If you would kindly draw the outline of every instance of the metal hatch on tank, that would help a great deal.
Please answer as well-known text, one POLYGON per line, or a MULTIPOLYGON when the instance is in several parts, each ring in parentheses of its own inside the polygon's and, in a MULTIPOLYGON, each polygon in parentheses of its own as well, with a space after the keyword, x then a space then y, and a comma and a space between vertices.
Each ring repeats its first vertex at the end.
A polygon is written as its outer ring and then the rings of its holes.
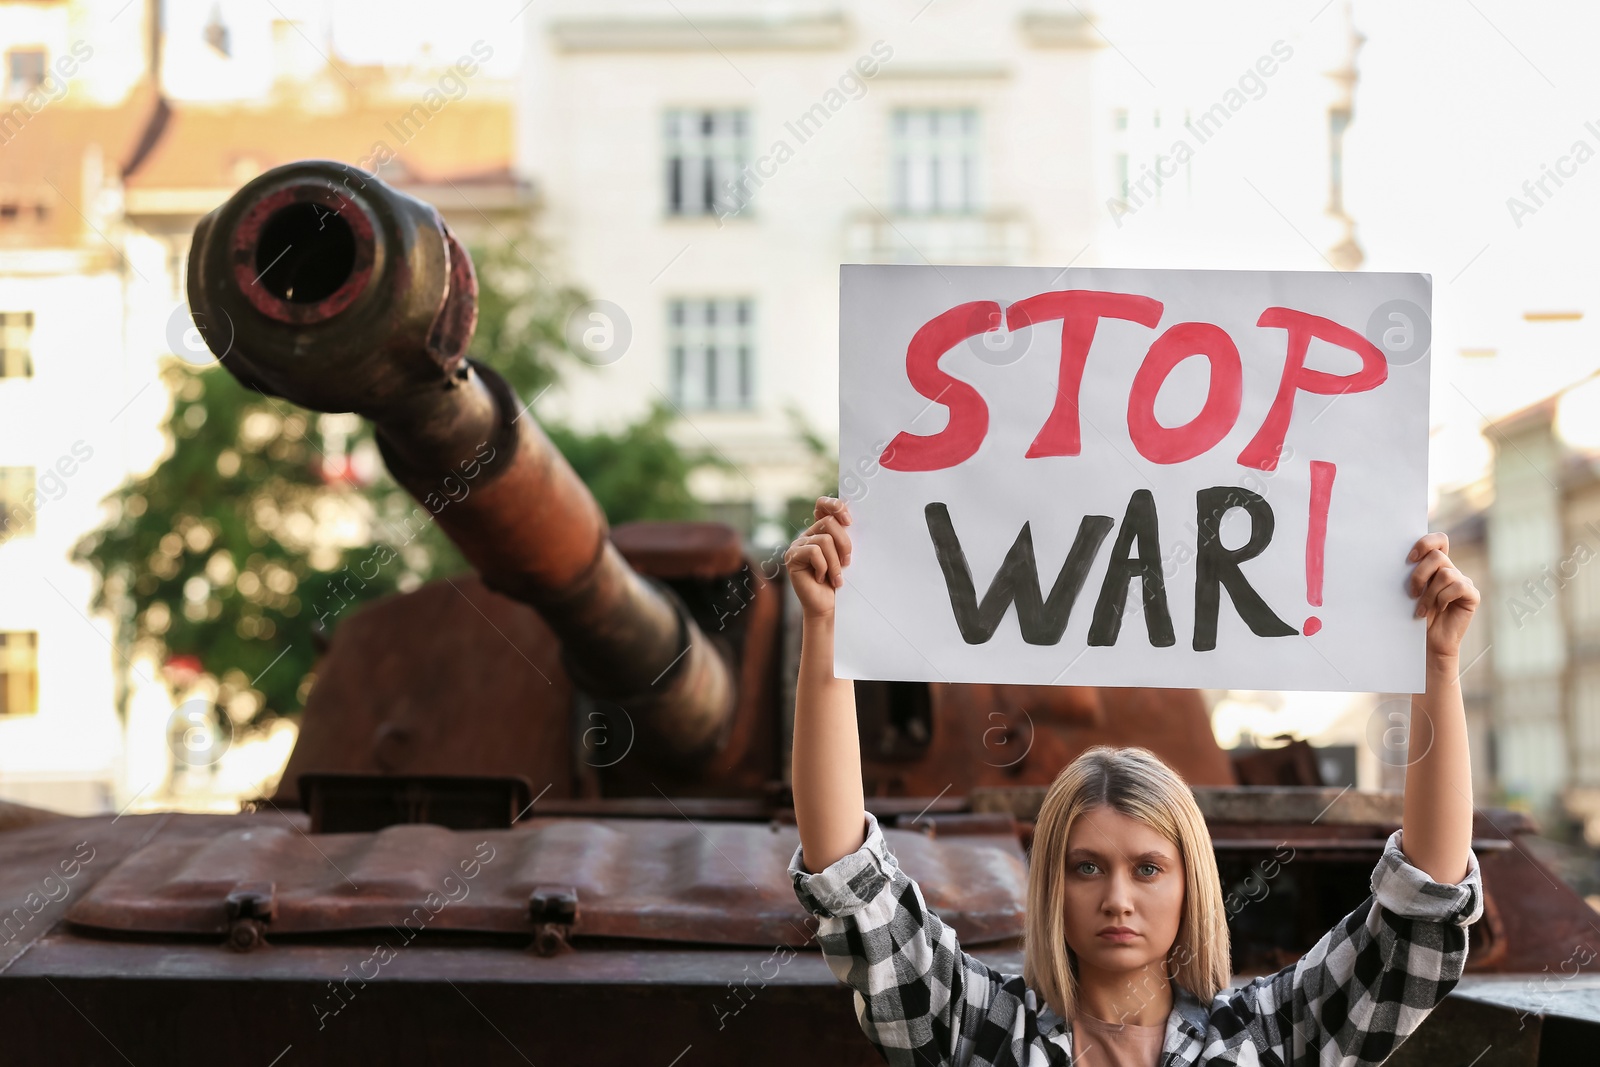
MULTIPOLYGON (((433 208, 343 163, 307 160, 262 173, 198 224, 189 263, 189 300, 197 320, 232 323, 220 363, 244 384, 295 405, 370 418, 388 469, 450 535, 475 571, 353 610, 331 634, 279 792, 239 815, 152 814, 69 818, 0 803, 0 1033, 23 1062, 276 1063, 590 1062, 596 1058, 668 1063, 874 1063, 847 992, 808 943, 814 920, 798 906, 784 868, 797 840, 785 781, 797 634, 781 572, 748 555, 733 529, 714 523, 608 523, 598 505, 499 374, 466 354, 477 311, 473 264, 433 208), (440 486, 470 477, 471 493, 451 499, 440 486)), ((857 682, 866 793, 896 853, 967 948, 999 968, 1019 971, 1028 843, 1042 789, 1075 754, 1096 743, 1148 746, 1196 785, 1220 856, 1241 975, 1289 963, 1366 894, 1366 877, 1399 812, 1396 796, 1322 788, 1302 748, 1235 765, 1216 744, 1197 691, 857 682)), ((1476 828, 1490 905, 1474 932, 1470 969, 1499 978, 1463 986, 1392 1062, 1466 1062, 1488 1042, 1510 1063, 1550 1063, 1600 1032, 1579 981, 1530 1006, 1517 977, 1559 972, 1576 944, 1600 945, 1591 910, 1518 843, 1535 829, 1523 815, 1482 810, 1476 828)))

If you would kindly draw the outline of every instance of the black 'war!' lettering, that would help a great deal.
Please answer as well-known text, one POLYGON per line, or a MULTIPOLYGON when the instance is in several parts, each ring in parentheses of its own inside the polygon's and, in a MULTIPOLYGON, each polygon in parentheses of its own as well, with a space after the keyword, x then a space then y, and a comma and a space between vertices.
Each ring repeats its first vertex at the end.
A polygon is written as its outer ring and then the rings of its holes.
POLYGON ((1047 598, 1042 596, 1029 523, 1024 524, 979 605, 971 572, 944 503, 934 501, 925 506, 925 516, 959 629, 968 645, 988 642, 1014 600, 1022 637, 1030 645, 1053 645, 1059 641, 1093 560, 1114 522, 1109 516, 1087 515, 1082 519, 1075 540, 1047 598))
POLYGON ((1193 647, 1195 651, 1215 650, 1221 587, 1225 585, 1238 613, 1257 636, 1292 636, 1300 632, 1280 619, 1250 585, 1239 565, 1261 553, 1270 542, 1276 521, 1267 500, 1254 492, 1235 486, 1217 486, 1197 492, 1198 537, 1193 647), (1244 507, 1252 520, 1249 541, 1237 549, 1229 550, 1222 545, 1220 531, 1223 516, 1235 507, 1244 507))
POLYGON ((1140 578, 1148 638, 1153 647, 1170 647, 1176 642, 1164 587, 1157 515, 1152 493, 1145 488, 1132 493, 1116 540, 1086 642, 1092 646, 1110 646, 1116 642, 1125 608, 1129 580, 1140 578), (1131 559, 1129 554, 1136 539, 1139 554, 1131 559))

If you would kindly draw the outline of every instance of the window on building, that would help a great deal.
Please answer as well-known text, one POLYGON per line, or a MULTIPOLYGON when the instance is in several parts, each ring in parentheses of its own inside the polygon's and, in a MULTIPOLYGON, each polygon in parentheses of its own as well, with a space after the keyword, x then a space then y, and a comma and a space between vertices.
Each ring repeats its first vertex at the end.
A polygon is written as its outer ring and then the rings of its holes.
POLYGON ((1329 110, 1329 174, 1330 190, 1328 211, 1342 214, 1342 148, 1343 136, 1351 118, 1351 111, 1347 108, 1334 108, 1329 110))
MULTIPOLYGON (((1575 565, 1577 571, 1572 580, 1571 597, 1571 617, 1575 630, 1588 636, 1600 630, 1600 568, 1592 564, 1590 557, 1579 557, 1575 550, 1562 565, 1569 573, 1575 565)), ((1568 542, 1587 544, 1587 531, 1573 531, 1573 540, 1568 542)))
POLYGON ((31 341, 34 321, 32 312, 0 312, 0 378, 29 378, 33 376, 33 368, 31 358, 31 341))
POLYGON ((31 534, 34 529, 34 510, 27 502, 28 495, 35 490, 35 471, 32 466, 24 467, 0 467, 0 543, 20 534, 31 534))
MULTIPOLYGON (((1177 204, 1185 203, 1192 193, 1192 169, 1190 156, 1172 151, 1179 140, 1189 140, 1170 131, 1163 133, 1163 111, 1159 108, 1119 109, 1112 112, 1112 165, 1111 190, 1132 210, 1173 199, 1181 184, 1183 194, 1175 197, 1177 204)), ((1191 129, 1191 112, 1186 107, 1182 112, 1184 129, 1191 129)), ((1169 128, 1178 109, 1174 108, 1166 116, 1169 128)))
POLYGON ((1592 786, 1600 782, 1600 673, 1593 666, 1575 672, 1572 678, 1573 731, 1576 751, 1575 767, 1580 784, 1592 786))
POLYGON ((0 631, 0 717, 36 714, 38 709, 38 677, 37 656, 38 634, 31 631, 0 631))
POLYGON ((738 210, 741 205, 739 182, 748 154, 748 114, 743 110, 670 109, 666 112, 665 123, 667 212, 672 215, 685 216, 717 215, 738 210))
POLYGON ((981 199, 979 187, 980 137, 979 113, 975 108, 897 109, 891 118, 894 207, 901 214, 966 214, 978 211, 981 199))
MULTIPOLYGON (((30 201, 23 199, 0 199, 0 225, 10 226, 40 224, 44 223, 49 217, 49 207, 42 201, 30 201)), ((5 123, 7 119, 0 117, 0 138, 4 137, 6 130, 5 123)))
POLYGON ((42 84, 46 71, 45 50, 38 48, 10 50, 6 56, 6 83, 8 96, 15 98, 24 96, 42 84))
POLYGON ((753 300, 745 298, 675 299, 669 303, 669 371, 674 401, 683 407, 694 409, 746 409, 753 405, 754 342, 755 337, 753 300))
POLYGON ((229 28, 223 20, 219 6, 214 6, 201 34, 202 39, 219 54, 226 57, 231 57, 230 32, 229 28))

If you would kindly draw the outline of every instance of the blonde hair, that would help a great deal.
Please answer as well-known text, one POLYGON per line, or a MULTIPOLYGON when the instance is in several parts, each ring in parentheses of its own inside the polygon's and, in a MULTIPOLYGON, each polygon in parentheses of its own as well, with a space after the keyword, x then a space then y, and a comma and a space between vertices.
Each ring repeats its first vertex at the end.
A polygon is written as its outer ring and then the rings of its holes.
POLYGON ((1047 792, 1036 821, 1031 848, 1024 941, 1024 979, 1062 1019, 1072 1018, 1077 996, 1076 960, 1065 938, 1065 856, 1069 834, 1077 816, 1102 805, 1145 823, 1176 845, 1185 867, 1185 890, 1179 927, 1164 973, 1206 1003, 1228 984, 1230 973, 1229 940, 1221 888, 1209 832, 1192 794, 1183 779, 1145 748, 1097 746, 1084 752, 1057 776, 1047 792))

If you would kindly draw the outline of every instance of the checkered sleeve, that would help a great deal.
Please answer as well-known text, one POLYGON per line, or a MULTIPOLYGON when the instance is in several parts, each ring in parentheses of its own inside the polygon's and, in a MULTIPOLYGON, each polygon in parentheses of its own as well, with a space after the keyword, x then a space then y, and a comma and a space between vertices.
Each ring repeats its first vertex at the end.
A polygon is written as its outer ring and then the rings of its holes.
POLYGON ((1470 853, 1466 875, 1456 884, 1437 883, 1408 860, 1400 848, 1401 832, 1391 834, 1371 878, 1372 895, 1292 966, 1219 994, 1211 1013, 1206 1053, 1212 1056, 1248 1043, 1259 1052, 1273 1051, 1284 1064, 1365 1067, 1382 1063, 1458 983, 1467 956, 1467 928, 1483 914, 1483 892, 1478 859, 1470 853))
POLYGON ((804 869, 801 848, 796 848, 789 870, 800 903, 819 919, 817 941, 832 972, 854 990, 857 1018, 865 1034, 891 1065, 957 1064, 973 1067, 1020 1062, 1022 1049, 1036 1035, 1037 1015, 1025 998, 1021 976, 1004 976, 961 950, 953 930, 928 909, 919 886, 902 871, 872 813, 866 813, 866 838, 861 848, 814 874, 804 869))

